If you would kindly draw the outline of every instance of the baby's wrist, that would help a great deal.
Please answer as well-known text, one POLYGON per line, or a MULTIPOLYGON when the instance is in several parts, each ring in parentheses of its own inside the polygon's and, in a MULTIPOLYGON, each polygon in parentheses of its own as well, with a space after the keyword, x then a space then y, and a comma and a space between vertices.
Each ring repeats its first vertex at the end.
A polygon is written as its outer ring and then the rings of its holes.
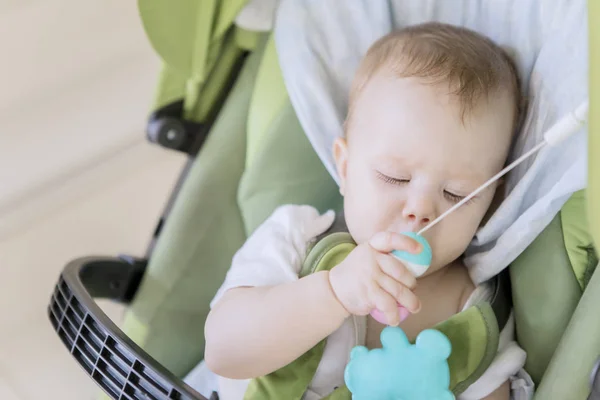
POLYGON ((344 318, 344 319, 350 316, 351 314, 346 308, 343 303, 338 296, 331 281, 331 275, 330 271, 322 271, 323 274, 326 281, 327 285, 335 306, 338 309, 336 310, 341 312, 344 318))

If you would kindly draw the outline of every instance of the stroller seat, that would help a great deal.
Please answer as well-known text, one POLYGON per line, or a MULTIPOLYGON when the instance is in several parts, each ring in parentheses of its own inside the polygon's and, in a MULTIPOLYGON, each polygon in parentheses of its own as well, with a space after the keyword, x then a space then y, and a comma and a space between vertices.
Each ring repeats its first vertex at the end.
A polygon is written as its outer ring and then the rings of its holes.
MULTIPOLYGON (((167 207, 144 259, 104 257, 74 260, 64 271, 52 297, 48 312, 54 328, 74 357, 111 398, 200 399, 204 398, 180 379, 202 360, 204 347, 203 328, 211 300, 225 276, 232 257, 246 239, 279 205, 291 203, 312 205, 320 211, 340 208, 342 200, 324 149, 328 142, 314 136, 319 118, 309 121, 315 108, 296 89, 298 76, 282 66, 282 57, 292 54, 281 47, 285 39, 270 31, 249 31, 234 23, 246 2, 242 0, 195 2, 139 1, 141 16, 151 42, 164 63, 148 128, 148 139, 170 149, 189 153, 190 160, 167 207), (131 304, 120 330, 93 303, 92 297, 108 297, 131 304)), ((589 379, 600 352, 600 324, 592 312, 594 303, 600 301, 600 278, 594 274, 598 260, 592 238, 600 222, 592 197, 600 170, 588 169, 588 187, 570 194, 541 230, 509 264, 517 339, 528 354, 526 369, 538 387, 536 397, 543 399, 585 399, 590 393, 589 379)), ((345 103, 339 100, 335 116, 343 118, 345 103)), ((381 1, 379 6, 401 7, 400 2, 381 1)), ((599 143, 589 140, 589 151, 599 143)), ((374 38, 363 38, 365 46, 374 38)), ((315 93, 316 104, 323 93, 315 93)), ((291 6, 283 0, 281 7, 291 6)))

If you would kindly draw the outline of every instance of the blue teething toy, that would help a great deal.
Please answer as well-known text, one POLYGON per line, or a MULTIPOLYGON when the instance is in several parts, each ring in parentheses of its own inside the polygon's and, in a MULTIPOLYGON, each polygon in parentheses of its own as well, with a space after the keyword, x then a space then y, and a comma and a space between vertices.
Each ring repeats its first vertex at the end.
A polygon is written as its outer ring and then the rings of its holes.
POLYGON ((455 400, 454 394, 449 390, 450 380, 450 374, 447 359, 451 352, 451 344, 447 337, 439 331, 431 329, 425 330, 418 335, 415 346, 410 343, 402 328, 387 326, 381 333, 382 348, 369 351, 365 346, 356 346, 351 353, 351 359, 345 370, 345 382, 352 395, 352 400, 455 400))

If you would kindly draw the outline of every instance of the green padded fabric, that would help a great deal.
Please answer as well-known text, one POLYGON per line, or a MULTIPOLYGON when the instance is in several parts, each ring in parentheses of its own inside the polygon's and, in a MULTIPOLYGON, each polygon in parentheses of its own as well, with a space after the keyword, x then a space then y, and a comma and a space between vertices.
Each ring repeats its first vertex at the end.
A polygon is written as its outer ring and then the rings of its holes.
POLYGON ((539 383, 580 299, 582 291, 573 271, 565 246, 560 212, 548 226, 524 252, 514 261, 510 268, 516 328, 516 336, 519 343, 528 355, 525 367, 535 383, 539 383))
POLYGON ((157 110, 164 106, 180 100, 184 98, 186 91, 186 84, 187 80, 186 76, 180 73, 166 64, 163 64, 160 72, 157 86, 155 90, 153 103, 152 104, 152 109, 157 110))
POLYGON ((472 384, 479 379, 489 366, 497 353, 499 340, 499 330, 497 321, 491 306, 487 303, 468 308, 445 321, 433 327, 446 335, 452 343, 452 352, 448 360, 451 376, 450 387, 455 395, 462 393, 472 384))
POLYGON ((263 40, 266 35, 264 32, 250 31, 236 26, 235 31, 235 41, 238 47, 245 50, 251 51, 255 50, 258 46, 263 40))
POLYGON ((233 255, 242 244, 246 237, 237 203, 237 188, 244 170, 246 143, 246 128, 245 123, 260 57, 259 52, 250 57, 222 111, 186 179, 158 241, 143 281, 134 301, 125 319, 123 329, 131 338, 166 367, 177 375, 183 375, 203 358, 204 344, 204 322, 209 310, 209 303, 224 278, 233 255))
POLYGON ((138 7, 141 19, 147 36, 154 49, 167 64, 181 74, 200 82, 207 77, 207 72, 212 68, 218 54, 220 42, 230 28, 233 20, 248 0, 138 0, 138 7))
POLYGON ((287 103, 285 107, 268 128, 267 139, 261 142, 261 146, 257 150, 255 162, 246 171, 240 183, 238 198, 247 234, 251 233, 259 225, 281 204, 305 204, 315 206, 320 212, 339 208, 342 202, 338 187, 316 154, 302 130, 291 104, 287 103))
MULTIPOLYGON (((560 333, 560 340, 550 349, 552 357, 547 365, 543 365, 544 373, 536 394, 536 399, 557 400, 565 398, 585 400, 589 392, 588 379, 591 373, 591 369, 600 354, 600 320, 597 315, 597 306, 600 301, 600 276, 594 273, 597 268, 598 258, 589 230, 589 222, 587 218, 586 191, 581 191, 574 194, 562 208, 560 217, 565 247, 578 288, 584 291, 569 319, 566 328, 561 327, 560 332, 552 332, 557 338, 560 333)), ((566 293, 558 293, 557 300, 566 293)), ((553 306, 545 304, 546 309, 553 306)))
POLYGON ((214 67, 208 75, 205 81, 201 83, 195 82, 189 82, 187 88, 184 109, 186 119, 201 122, 206 120, 209 115, 213 112, 213 107, 224 94, 228 79, 243 53, 242 49, 238 47, 236 37, 235 30, 231 29, 227 34, 220 45, 218 57, 214 63, 214 67))
POLYGON ((535 395, 534 400, 587 400, 590 392, 589 380, 594 366, 600 356, 600 318, 598 318, 598 306, 600 302, 600 273, 594 273, 573 314, 570 322, 555 350, 555 355, 549 364, 535 395))
POLYGON ((598 263, 598 258, 592 240, 587 219, 587 211, 585 195, 585 190, 581 190, 572 195, 568 202, 561 208, 561 220, 565 246, 569 259, 577 280, 582 290, 586 287, 598 263))
POLYGON ((342 198, 335 182, 319 159, 303 131, 283 86, 272 39, 269 39, 257 78, 257 82, 250 107, 251 113, 248 122, 248 132, 249 151, 248 156, 252 158, 241 180, 238 195, 238 201, 248 235, 271 214, 277 206, 284 204, 304 204, 311 205, 323 212, 329 209, 339 209, 342 203, 342 198))
POLYGON ((600 157, 597 156, 600 154, 600 24, 597 23, 600 19, 600 2, 596 1, 588 1, 589 52, 589 106, 588 143, 588 182, 587 195, 588 219, 591 233, 597 248, 600 248, 600 157))
POLYGON ((256 85, 259 89, 254 92, 248 120, 248 130, 246 164, 248 166, 252 165, 259 152, 262 141, 267 138, 270 131, 269 127, 281 112, 284 109, 289 105, 289 100, 281 71, 279 65, 275 44, 274 36, 270 36, 267 42, 264 55, 262 59, 256 85))
POLYGON ((349 233, 345 232, 336 232, 322 238, 309 247, 307 258, 304 260, 300 275, 302 277, 306 276, 317 270, 320 264, 331 265, 336 265, 342 261, 350 251, 356 247, 355 243, 349 233))
POLYGON ((275 371, 268 375, 251 380, 245 393, 243 400, 269 400, 274 399, 301 400, 317 369, 327 341, 324 338, 311 349, 291 363, 275 371))
POLYGON ((194 122, 204 122, 213 111, 214 104, 218 104, 218 100, 224 91, 228 76, 244 52, 238 45, 238 35, 232 21, 248 0, 185 0, 174 2, 167 0, 138 0, 138 6, 143 25, 151 44, 164 62, 163 72, 156 92, 153 108, 157 109, 176 100, 184 99, 184 117, 194 122))

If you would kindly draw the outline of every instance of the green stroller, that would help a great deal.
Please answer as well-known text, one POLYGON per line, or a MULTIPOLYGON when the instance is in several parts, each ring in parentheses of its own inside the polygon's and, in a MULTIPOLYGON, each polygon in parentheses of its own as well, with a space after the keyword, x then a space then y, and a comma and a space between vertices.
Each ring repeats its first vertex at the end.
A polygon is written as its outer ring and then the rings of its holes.
MULTIPOLYGON (((91 257, 74 260, 64 268, 49 302, 48 313, 51 324, 71 355, 111 399, 207 399, 181 380, 203 358, 203 328, 211 300, 225 276, 232 257, 254 229, 266 219, 277 206, 288 203, 309 204, 321 211, 340 207, 341 200, 336 183, 313 136, 302 108, 281 63, 284 56, 268 17, 253 24, 241 22, 241 13, 252 14, 250 4, 277 7, 277 1, 217 0, 190 1, 138 0, 141 18, 149 39, 164 63, 147 129, 147 139, 168 149, 189 154, 189 160, 158 224, 145 257, 91 257), (122 327, 117 327, 93 301, 101 297, 130 305, 122 327)), ((595 312, 600 299, 600 275, 595 273, 598 260, 595 244, 600 243, 600 160, 592 155, 600 151, 600 119, 598 109, 600 90, 600 24, 600 3, 591 0, 587 6, 589 37, 589 84, 588 165, 587 188, 573 192, 535 238, 511 261, 506 273, 510 279, 517 340, 528 356, 525 368, 537 386, 535 397, 542 400, 600 399, 600 319, 595 312)), ((423 18, 444 19, 434 6, 444 2, 413 0, 431 5, 423 18)), ((356 1, 364 5, 378 3, 400 8, 411 1, 375 0, 356 1)), ((545 0, 530 0, 521 12, 533 13, 545 0)), ((452 3, 455 8, 473 11, 472 2, 465 0, 452 3)), ((334 0, 319 0, 330 5, 334 0)))

